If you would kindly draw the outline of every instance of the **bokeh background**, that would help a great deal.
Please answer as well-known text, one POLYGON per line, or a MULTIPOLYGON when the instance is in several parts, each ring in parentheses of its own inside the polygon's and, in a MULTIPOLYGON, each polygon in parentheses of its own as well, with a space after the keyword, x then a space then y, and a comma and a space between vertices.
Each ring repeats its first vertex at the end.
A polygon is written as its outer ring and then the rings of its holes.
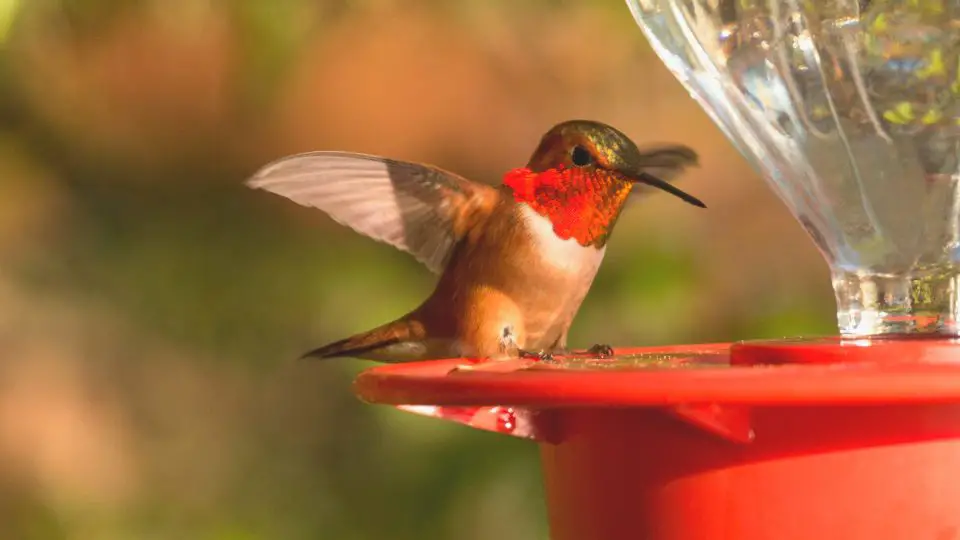
POLYGON ((351 395, 350 380, 369 363, 350 360, 314 364, 294 360, 306 349, 389 320, 415 306, 430 291, 434 277, 407 255, 354 234, 317 213, 241 184, 256 168, 281 155, 315 149, 345 149, 429 162, 493 184, 506 169, 523 164, 543 131, 558 121, 580 117, 610 122, 639 142, 683 141, 700 151, 703 165, 680 184, 710 205, 702 212, 663 195, 641 198, 622 217, 599 276, 572 330, 572 344, 658 345, 831 332, 835 325, 827 267, 786 210, 653 55, 621 0, 537 1, 97 0, 0 0, 0 537, 5 540, 112 539, 230 540, 531 539, 547 537, 536 448, 527 442, 360 403, 351 395))

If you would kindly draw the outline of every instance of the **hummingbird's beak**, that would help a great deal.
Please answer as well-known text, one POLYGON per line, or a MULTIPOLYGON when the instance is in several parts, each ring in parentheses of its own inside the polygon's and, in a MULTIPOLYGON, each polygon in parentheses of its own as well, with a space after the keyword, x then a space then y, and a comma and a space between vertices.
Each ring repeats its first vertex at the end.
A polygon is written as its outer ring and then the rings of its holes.
POLYGON ((635 182, 642 183, 660 189, 677 197, 692 205, 702 208, 706 208, 705 204, 695 197, 683 191, 669 183, 649 173, 642 171, 629 177, 635 182))

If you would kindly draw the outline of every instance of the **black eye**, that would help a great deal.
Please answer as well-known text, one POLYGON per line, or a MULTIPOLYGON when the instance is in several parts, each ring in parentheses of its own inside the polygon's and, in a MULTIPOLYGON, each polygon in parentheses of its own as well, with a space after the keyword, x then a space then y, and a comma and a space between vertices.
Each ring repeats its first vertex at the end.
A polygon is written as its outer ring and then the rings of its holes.
POLYGON ((587 149, 580 145, 573 147, 571 154, 571 159, 574 165, 581 167, 591 164, 593 162, 593 158, 587 149))

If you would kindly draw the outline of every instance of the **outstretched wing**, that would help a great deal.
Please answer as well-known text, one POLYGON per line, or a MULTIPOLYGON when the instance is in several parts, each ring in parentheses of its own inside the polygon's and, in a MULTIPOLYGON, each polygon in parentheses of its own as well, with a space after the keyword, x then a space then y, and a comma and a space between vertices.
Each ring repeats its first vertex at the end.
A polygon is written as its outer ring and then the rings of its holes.
POLYGON ((498 191, 491 187, 473 182, 439 168, 369 155, 345 152, 321 151, 285 157, 265 166, 246 182, 248 186, 281 195, 299 204, 320 209, 336 221, 374 239, 410 253, 435 273, 441 272, 448 260, 453 247, 476 222, 488 215, 498 198, 498 191))

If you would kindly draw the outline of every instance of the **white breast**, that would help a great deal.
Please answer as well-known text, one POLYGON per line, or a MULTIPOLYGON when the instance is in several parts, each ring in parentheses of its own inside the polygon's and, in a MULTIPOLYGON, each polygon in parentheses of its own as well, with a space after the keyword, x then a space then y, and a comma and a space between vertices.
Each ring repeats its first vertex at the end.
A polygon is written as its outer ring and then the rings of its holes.
POLYGON ((524 314, 526 332, 524 346, 535 349, 553 346, 564 337, 590 286, 603 259, 605 248, 598 249, 592 246, 582 246, 574 238, 562 239, 557 236, 549 219, 539 215, 524 203, 520 213, 528 232, 537 246, 536 252, 539 258, 539 270, 545 273, 543 290, 523 295, 527 302, 524 314))
POLYGON ((539 249, 543 262, 562 272, 581 277, 593 276, 598 269, 604 255, 605 247, 598 249, 592 246, 582 246, 574 238, 562 239, 557 236, 549 219, 539 214, 524 203, 521 207, 521 215, 539 249))

